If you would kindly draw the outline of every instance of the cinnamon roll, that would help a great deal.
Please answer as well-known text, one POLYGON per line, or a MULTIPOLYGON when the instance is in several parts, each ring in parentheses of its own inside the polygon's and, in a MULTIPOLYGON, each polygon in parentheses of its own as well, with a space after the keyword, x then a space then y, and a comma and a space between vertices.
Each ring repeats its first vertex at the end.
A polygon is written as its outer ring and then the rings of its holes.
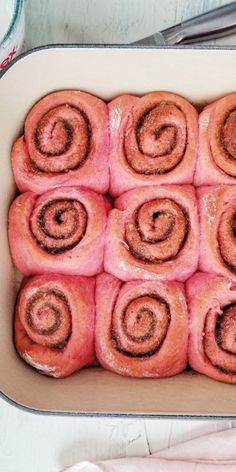
POLYGON ((109 130, 107 106, 102 100, 87 93, 74 90, 66 90, 49 94, 37 102, 30 111, 25 121, 24 135, 15 141, 12 151, 12 163, 15 180, 18 187, 22 192, 31 191, 39 194, 58 186, 66 186, 83 185, 100 193, 106 193, 109 185, 108 157, 109 147, 109 130))
POLYGON ((232 186, 209 187, 201 187, 197 189, 199 201, 200 221, 200 253, 199 266, 202 271, 226 276, 236 281, 236 187, 232 186))
POLYGON ((161 186, 159 187, 145 187, 127 192, 116 200, 115 207, 109 214, 106 236, 104 266, 106 271, 125 281, 137 279, 156 279, 184 281, 196 270, 198 261, 198 226, 197 205, 194 190, 191 186, 161 186))
POLYGON ((104 234, 106 222, 107 203, 103 197, 88 189, 70 187, 57 189, 39 196, 29 192, 21 195, 13 202, 9 214, 9 240, 12 257, 16 267, 25 275, 58 272, 64 274, 92 276, 101 271, 103 262, 104 240, 104 234))
POLYGON ((193 369, 214 379, 225 382, 236 384, 236 293, 234 284, 230 279, 209 274, 197 273, 187 282, 187 287, 188 301, 190 313, 190 335, 188 352, 189 362, 193 369))
POLYGON ((165 377, 177 374, 185 368, 187 355, 187 311, 184 293, 182 284, 174 282, 139 281, 124 283, 112 276, 104 273, 98 276, 96 287, 96 327, 95 331, 96 353, 101 364, 108 369, 125 376, 142 377, 165 377))
POLYGON ((111 141, 110 162, 110 171, 111 175, 110 186, 111 195, 117 196, 130 189, 146 185, 192 183, 196 160, 197 152, 198 124, 198 114, 194 107, 184 98, 169 92, 152 92, 140 98, 128 95, 121 96, 109 103, 109 113, 111 141))
POLYGON ((66 377, 86 365, 93 363, 95 359, 94 344, 94 331, 95 311, 94 294, 95 280, 83 277, 65 276, 52 274, 36 276, 26 281, 18 296, 15 318, 15 331, 14 335, 16 348, 21 357, 29 364, 45 375, 56 377, 66 377))
POLYGON ((199 149, 194 182, 195 186, 205 185, 236 184, 236 92, 222 98, 212 103, 205 108, 200 115, 199 120, 199 149))

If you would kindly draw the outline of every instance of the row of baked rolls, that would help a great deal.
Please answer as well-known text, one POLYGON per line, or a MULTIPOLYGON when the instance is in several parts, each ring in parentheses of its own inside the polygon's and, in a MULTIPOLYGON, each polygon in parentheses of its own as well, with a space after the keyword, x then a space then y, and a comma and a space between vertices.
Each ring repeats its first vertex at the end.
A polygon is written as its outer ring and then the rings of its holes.
POLYGON ((197 204, 193 186, 161 186, 142 188, 128 192, 116 200, 115 208, 111 210, 107 219, 108 203, 105 198, 88 189, 80 188, 59 188, 39 196, 30 192, 20 195, 12 204, 9 215, 9 239, 11 251, 15 265, 25 275, 55 272, 64 274, 92 276, 101 272, 104 260, 105 270, 125 281, 144 278, 152 280, 159 279, 184 281, 196 271, 198 259, 198 227, 197 204))
POLYGON ((106 271, 125 281, 140 279, 185 281, 199 268, 202 272, 215 273, 236 280, 236 186, 201 187, 197 189, 197 199, 193 186, 173 186, 145 187, 127 192, 117 199, 114 203, 115 208, 110 210, 110 205, 105 198, 88 189, 76 187, 59 188, 39 196, 29 192, 21 195, 12 203, 9 215, 9 240, 13 260, 17 268, 25 275, 56 272, 64 274, 93 276, 101 272, 104 266, 106 271), (200 218, 198 222, 198 211, 200 218))
POLYGON ((163 183, 192 183, 197 150, 198 113, 186 99, 172 93, 156 92, 148 94, 143 97, 125 96, 118 97, 107 106, 102 100, 87 93, 74 90, 53 92, 37 102, 29 112, 24 124, 24 135, 15 142, 12 151, 12 163, 15 180, 21 192, 30 191, 40 194, 57 186, 67 186, 82 185, 101 193, 106 193, 109 188, 109 166, 110 168, 110 192, 114 195, 118 195, 129 189, 139 186, 163 183))
POLYGON ((231 94, 207 106, 200 115, 198 137, 198 114, 195 108, 185 99, 175 94, 167 92, 153 92, 141 97, 126 95, 120 96, 107 104, 102 100, 87 93, 74 90, 53 92, 37 102, 29 112, 24 124, 24 135, 15 142, 12 151, 12 162, 14 175, 17 185, 21 191, 32 191, 39 194, 58 186, 83 185, 100 193, 105 193, 109 190, 112 195, 117 196, 130 189, 145 185, 174 184, 184 184, 193 183, 197 186, 222 183, 235 184, 236 168, 235 135, 236 111, 236 94, 231 94))
MULTIPOLYGON (((31 193, 25 193, 17 198, 10 209, 9 220, 9 238, 12 255, 17 268, 25 275, 57 271, 65 274, 92 275, 99 273, 103 266, 103 255, 105 243, 105 270, 126 281, 141 278, 158 279, 167 279, 184 281, 196 271, 198 260, 198 229, 197 206, 193 188, 189 186, 163 186, 142 188, 128 192, 116 200, 115 207, 109 214, 105 239, 105 231, 109 204, 103 197, 90 190, 79 188, 63 188, 54 190, 39 197, 31 193)), ((236 190, 233 185, 223 187, 203 187, 198 189, 200 220, 200 254, 199 267, 203 271, 227 276, 236 280, 236 190)))
POLYGON ((172 93, 152 93, 140 98, 124 95, 109 103, 111 138, 110 167, 111 178, 110 183, 110 192, 114 195, 119 195, 125 191, 138 186, 158 184, 181 184, 192 183, 196 186, 224 184, 236 184, 236 93, 230 94, 212 103, 204 108, 199 117, 193 106, 183 98, 172 93))
POLYGON ((140 281, 125 283, 108 274, 102 274, 97 278, 96 294, 94 294, 95 280, 89 278, 53 275, 36 276, 26 282, 19 295, 16 309, 15 324, 15 342, 16 348, 22 358, 41 373, 55 377, 65 377, 85 366, 93 363, 95 358, 94 349, 95 343, 97 357, 101 364, 106 368, 122 375, 138 377, 166 377, 179 373, 186 367, 187 357, 187 311, 183 284, 174 282, 158 282, 140 281), (95 304, 96 306, 96 328, 95 325, 95 304))
POLYGON ((25 282, 18 298, 15 320, 15 343, 17 351, 24 360, 43 374, 55 377, 65 377, 85 366, 95 363, 95 343, 97 357, 102 366, 112 371, 125 376, 161 378, 173 375, 185 370, 187 359, 194 370, 220 381, 236 384, 236 289, 234 283, 227 278, 197 272, 187 283, 186 291, 190 320, 187 319, 187 308, 183 283, 172 282, 137 281, 125 283, 106 273, 98 275, 95 294, 95 280, 91 278, 50 275, 36 276, 25 282), (188 341, 188 329, 191 334, 188 341))

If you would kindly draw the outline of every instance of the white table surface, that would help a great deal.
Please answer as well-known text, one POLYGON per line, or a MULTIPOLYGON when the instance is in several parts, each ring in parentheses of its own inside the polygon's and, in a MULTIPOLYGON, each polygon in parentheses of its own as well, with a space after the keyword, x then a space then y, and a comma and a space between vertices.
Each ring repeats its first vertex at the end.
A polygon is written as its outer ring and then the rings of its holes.
MULTIPOLYGON (((232 427, 234 423, 223 421, 145 420, 63 417, 37 416, 19 410, 0 399, 0 472, 58 472, 62 468, 80 460, 94 460, 135 455, 144 455, 172 445, 182 440, 186 440, 202 434, 232 427)), ((41 44, 66 42, 75 43, 97 42, 106 43, 127 43, 167 27, 181 20, 227 2, 218 0, 26 0, 26 32, 24 50, 41 44)), ((217 44, 236 44, 236 36, 217 40, 217 44)))

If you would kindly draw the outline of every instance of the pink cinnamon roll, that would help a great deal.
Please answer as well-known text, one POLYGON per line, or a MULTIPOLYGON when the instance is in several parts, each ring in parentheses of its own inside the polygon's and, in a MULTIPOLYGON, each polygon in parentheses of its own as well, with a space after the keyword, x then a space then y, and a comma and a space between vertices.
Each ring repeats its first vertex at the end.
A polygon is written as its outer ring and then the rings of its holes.
POLYGON ((194 180, 194 184, 198 186, 203 185, 236 184, 236 135, 235 131, 236 125, 236 92, 222 98, 212 103, 205 108, 200 115, 199 124, 199 149, 195 175, 194 180))
POLYGON ((25 361, 41 373, 55 377, 66 377, 86 365, 93 363, 95 359, 94 344, 94 333, 95 311, 94 294, 95 280, 82 277, 66 276, 52 274, 36 276, 26 281, 18 296, 15 319, 15 345, 18 352, 25 361))
POLYGON ((226 276, 236 281, 236 186, 223 186, 213 187, 208 187, 201 187, 197 189, 199 201, 200 221, 200 252, 199 267, 202 271, 226 276))
POLYGON ((198 124, 198 114, 194 107, 185 99, 175 94, 166 92, 152 92, 140 98, 128 95, 123 95, 110 102, 109 107, 111 141, 110 162, 110 171, 111 175, 110 186, 111 195, 117 196, 131 189, 146 185, 192 183, 196 160, 197 150, 198 124))
POLYGON ((12 151, 12 163, 15 180, 18 187, 22 192, 31 191, 39 194, 56 187, 82 185, 101 193, 106 193, 109 186, 108 155, 109 147, 108 113, 106 104, 102 100, 87 93, 74 90, 66 90, 49 94, 37 102, 30 111, 26 119, 24 129, 24 135, 15 141, 12 151))
POLYGON ((25 275, 58 272, 64 274, 92 276, 100 272, 103 266, 104 238, 106 223, 107 203, 103 197, 88 189, 67 187, 55 189, 40 196, 29 192, 20 195, 13 203, 9 212, 9 241, 12 257, 16 267, 25 275))
POLYGON ((188 304, 190 313, 190 334, 188 354, 190 364, 193 369, 214 379, 225 382, 236 384, 236 292, 234 283, 227 278, 217 276, 210 274, 196 273, 187 283, 188 304))
POLYGON ((197 267, 199 254, 198 245, 198 224, 197 203, 193 186, 155 186, 140 188, 136 190, 132 190, 124 194, 116 200, 115 207, 109 214, 106 234, 104 266, 106 271, 125 281, 140 279, 156 280, 154 279, 184 281, 193 274, 197 267))
POLYGON ((188 334, 187 325, 187 310, 183 287, 181 283, 171 282, 137 281, 124 284, 113 276, 104 273, 98 276, 96 287, 96 328, 95 332, 96 346, 96 354, 101 364, 106 368, 124 376, 143 377, 167 377, 179 373, 186 367, 188 334))

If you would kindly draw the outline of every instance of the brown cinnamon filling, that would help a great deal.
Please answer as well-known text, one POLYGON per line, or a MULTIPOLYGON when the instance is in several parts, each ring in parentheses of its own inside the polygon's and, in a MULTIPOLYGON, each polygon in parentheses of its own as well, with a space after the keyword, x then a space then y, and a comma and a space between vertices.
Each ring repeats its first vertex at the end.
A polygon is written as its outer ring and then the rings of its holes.
POLYGON ((212 159, 215 165, 222 171, 227 175, 231 177, 236 177, 236 108, 232 108, 231 110, 219 110, 219 112, 215 118, 210 119, 208 127, 208 136, 212 159))
POLYGON ((223 260, 225 264, 231 272, 236 273, 236 212, 234 206, 230 206, 222 213, 220 223, 218 229, 218 241, 220 253, 223 260))
MULTIPOLYGON (((45 303, 43 307, 43 310, 47 310, 49 312, 50 310, 52 317, 53 315, 54 320, 52 324, 46 328, 37 328, 34 323, 34 321, 31 315, 31 309, 33 312, 33 302, 31 302, 27 307, 27 317, 28 323, 32 330, 42 335, 49 334, 53 334, 59 327, 61 323, 60 313, 54 305, 50 303, 45 303)), ((39 311, 39 315, 40 317, 40 313, 39 311)))
POLYGON ((215 367, 224 373, 231 375, 236 374, 236 303, 232 303, 222 308, 222 314, 208 312, 205 321, 203 342, 205 355, 211 363, 215 367))
POLYGON ((87 212, 83 205, 79 201, 70 199, 58 199, 49 202, 42 207, 37 214, 33 214, 31 218, 31 230, 38 244, 46 251, 51 254, 59 254, 72 249, 77 246, 85 234, 87 225, 87 212))
POLYGON ((220 137, 220 142, 223 149, 228 158, 234 160, 236 159, 236 109, 232 109, 226 116, 221 128, 220 137))
POLYGON ((44 133, 44 129, 43 122, 42 123, 40 122, 38 127, 35 131, 35 144, 37 148, 42 154, 47 154, 45 155, 56 157, 54 156, 59 156, 69 150, 73 137, 73 130, 72 126, 64 120, 58 120, 53 126, 51 132, 53 136, 55 128, 60 125, 63 130, 65 134, 65 142, 61 144, 60 142, 61 146, 55 147, 51 150, 46 148, 43 143, 40 142, 43 141, 42 137, 44 133))
POLYGON ((85 112, 68 104, 64 104, 56 107, 47 112, 40 120, 34 134, 34 138, 35 152, 30 154, 30 159, 32 166, 36 171, 54 173, 63 173, 80 168, 84 164, 88 157, 91 150, 91 142, 92 132, 89 120, 85 112))
POLYGON ((36 294, 31 297, 27 304, 25 316, 28 335, 36 342, 40 344, 49 346, 54 348, 61 349, 66 345, 71 335, 72 328, 70 307, 66 297, 63 292, 56 288, 54 289, 46 289, 38 290, 36 294))
POLYGON ((177 203, 170 199, 156 199, 143 204, 135 212, 131 221, 126 223, 125 232, 125 239, 130 251, 134 257, 148 263, 161 263, 176 258, 184 246, 187 239, 190 224, 188 216, 185 210, 177 203))
POLYGON ((166 101, 161 101, 145 112, 138 119, 134 119, 132 125, 127 127, 124 138, 124 155, 131 168, 137 173, 147 175, 163 174, 171 171, 180 163, 184 156, 186 151, 188 136, 186 118, 183 112, 176 104, 166 101))
POLYGON ((147 294, 136 298, 130 302, 124 309, 122 313, 116 313, 116 307, 114 307, 113 317, 112 338, 115 349, 124 355, 129 357, 140 358, 150 357, 159 351, 165 339, 169 326, 171 317, 169 305, 160 297, 155 294, 147 294))

